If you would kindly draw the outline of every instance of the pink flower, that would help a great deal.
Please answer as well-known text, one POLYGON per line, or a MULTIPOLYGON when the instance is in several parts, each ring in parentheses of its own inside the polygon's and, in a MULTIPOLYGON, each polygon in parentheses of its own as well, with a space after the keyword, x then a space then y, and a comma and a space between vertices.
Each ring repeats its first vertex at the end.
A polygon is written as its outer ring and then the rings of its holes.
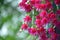
POLYGON ((34 28, 29 28, 28 30, 31 35, 36 35, 36 29, 34 28))
POLYGON ((28 1, 26 0, 21 0, 23 1, 19 3, 19 6, 23 6, 25 3, 26 2, 28 1))
POLYGON ((44 17, 44 19, 43 17, 41 21, 42 23, 43 24, 47 24, 49 20, 48 19, 44 17))
POLYGON ((59 21, 55 24, 58 29, 60 29, 60 21, 59 21))
POLYGON ((44 34, 41 34, 41 36, 40 40, 47 40, 47 38, 46 34, 42 33, 44 34))
POLYGON ((24 23, 25 24, 22 24, 21 28, 25 30, 28 28, 28 25, 24 23))
POLYGON ((30 0, 30 3, 33 7, 35 4, 39 4, 40 2, 40 0, 30 0))
POLYGON ((46 4, 35 4, 35 8, 39 10, 40 9, 41 9, 45 10, 46 8, 46 4))
POLYGON ((49 0, 45 0, 46 3, 51 1, 49 0))
POLYGON ((55 2, 55 4, 59 5, 60 4, 60 0, 54 0, 55 2))
POLYGON ((36 23, 37 27, 39 27, 43 24, 41 24, 41 20, 40 19, 36 19, 35 21, 35 25, 36 23))
POLYGON ((56 26, 56 24, 58 21, 56 18, 52 20, 52 24, 56 26))
POLYGON ((56 19, 56 14, 55 14, 52 12, 48 14, 47 17, 51 22, 53 19, 56 19))
POLYGON ((34 5, 35 9, 39 10, 40 8, 40 4, 36 4, 34 5))
POLYGON ((46 7, 46 4, 40 4, 39 8, 40 6, 40 9, 44 9, 45 11, 46 7))
POLYGON ((24 8, 26 4, 22 2, 18 4, 20 5, 19 6, 22 8, 24 8))
POLYGON ((56 17, 56 16, 53 12, 50 17, 51 19, 55 19, 56 17))
POLYGON ((44 32, 45 31, 44 27, 40 27, 39 30, 40 32, 44 32))
POLYGON ((35 0, 30 0, 30 4, 33 5, 35 4, 35 0))
POLYGON ((55 33, 54 33, 51 35, 51 39, 54 40, 58 39, 57 38, 57 34, 55 33))
POLYGON ((49 10, 50 8, 51 10, 52 6, 51 2, 47 2, 46 5, 49 10))
POLYGON ((43 12, 39 13, 41 17, 42 18, 47 16, 47 12, 45 11, 41 11, 43 12))
POLYGON ((22 0, 23 3, 27 2, 27 0, 22 0))
POLYGON ((45 32, 45 31, 44 27, 39 27, 41 28, 37 28, 37 35, 38 35, 42 36, 40 34, 46 33, 45 32))
POLYGON ((32 9, 31 5, 27 4, 26 4, 24 9, 25 9, 26 12, 30 12, 32 9))
POLYGON ((41 19, 40 15, 38 15, 37 14, 36 19, 41 19))
POLYGON ((58 10, 57 9, 56 14, 60 16, 60 10, 58 10))
POLYGON ((29 4, 25 4, 24 2, 20 2, 22 3, 19 3, 19 6, 27 12, 30 12, 32 10, 32 6, 29 4))
POLYGON ((48 33, 50 34, 54 33, 55 29, 54 31, 54 27, 53 29, 52 27, 48 29, 48 33))
POLYGON ((31 22, 31 20, 32 20, 30 16, 27 15, 24 19, 25 22, 31 22))

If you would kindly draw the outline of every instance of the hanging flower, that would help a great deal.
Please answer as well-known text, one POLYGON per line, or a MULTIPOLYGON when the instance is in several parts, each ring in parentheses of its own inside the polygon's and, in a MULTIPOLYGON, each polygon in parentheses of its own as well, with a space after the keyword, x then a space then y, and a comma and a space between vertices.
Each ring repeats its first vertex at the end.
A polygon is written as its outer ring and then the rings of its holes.
POLYGON ((34 28, 29 28, 28 31, 31 35, 36 35, 36 29, 34 28))
POLYGON ((25 30, 28 28, 28 25, 24 23, 25 24, 22 24, 21 28, 25 30))
POLYGON ((27 15, 24 19, 25 22, 31 22, 31 20, 32 20, 30 16, 27 15))

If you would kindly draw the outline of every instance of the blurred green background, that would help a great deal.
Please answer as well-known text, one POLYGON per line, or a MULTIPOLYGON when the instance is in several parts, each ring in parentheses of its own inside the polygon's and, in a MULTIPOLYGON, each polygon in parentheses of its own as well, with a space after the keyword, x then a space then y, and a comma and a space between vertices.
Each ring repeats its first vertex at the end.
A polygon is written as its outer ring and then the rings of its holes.
MULTIPOLYGON (((26 12, 17 5, 22 1, 20 0, 0 0, 0 40, 38 40, 40 38, 30 35, 29 34, 26 30, 22 31, 24 30, 21 30, 21 26, 23 22, 23 18, 26 16, 26 12)), ((53 4, 54 10, 55 12, 56 8, 56 5, 53 4)), ((35 15, 37 13, 35 10, 35 15)), ((31 16, 32 16, 32 15, 31 14, 31 16)))
POLYGON ((35 38, 32 37, 31 39, 31 35, 30 37, 27 31, 21 31, 20 28, 24 17, 26 12, 25 12, 18 7, 18 5, 21 0, 0 0, 0 40, 33 40, 35 38))

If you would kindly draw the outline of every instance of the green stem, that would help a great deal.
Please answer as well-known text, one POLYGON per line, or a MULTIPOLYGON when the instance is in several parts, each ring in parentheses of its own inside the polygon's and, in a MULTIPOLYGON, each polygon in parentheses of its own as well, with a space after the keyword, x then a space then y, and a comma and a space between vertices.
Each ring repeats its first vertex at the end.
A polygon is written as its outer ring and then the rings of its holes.
POLYGON ((32 28, 34 24, 34 9, 32 12, 32 28))
POLYGON ((59 9, 58 5, 56 5, 57 7, 57 11, 59 9))

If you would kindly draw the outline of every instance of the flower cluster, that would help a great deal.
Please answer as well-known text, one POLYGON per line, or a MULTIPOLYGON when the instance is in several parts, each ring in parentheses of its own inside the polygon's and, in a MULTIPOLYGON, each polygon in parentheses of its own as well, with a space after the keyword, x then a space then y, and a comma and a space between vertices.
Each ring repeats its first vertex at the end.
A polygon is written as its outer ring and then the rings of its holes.
POLYGON ((60 0, 55 0, 55 3, 58 5, 60 5, 60 0))
MULTIPOLYGON (((39 40, 57 40, 57 34, 55 33, 55 29, 54 29, 57 25, 58 27, 60 23, 59 22, 57 19, 58 19, 57 16, 58 14, 60 17, 60 10, 57 10, 55 15, 55 12, 54 14, 52 3, 50 0, 22 0, 21 4, 20 2, 19 5, 19 6, 25 10, 27 12, 32 12, 33 10, 33 13, 30 13, 32 14, 32 18, 30 14, 29 15, 26 15, 25 19, 24 17, 24 22, 21 27, 23 30, 27 30, 29 33, 30 34, 34 36, 38 36, 39 40), (35 16, 34 13, 35 15, 34 11, 35 9, 37 13, 36 14, 35 16), (30 26, 28 25, 33 24, 30 26), (57 14, 57 15, 56 16, 56 14, 57 14)), ((54 0, 53 2, 57 5, 59 5, 60 4, 60 0, 54 0)))
POLYGON ((45 11, 43 11, 37 15, 36 16, 36 20, 34 22, 35 27, 29 27, 28 21, 29 23, 33 20, 32 19, 30 16, 26 16, 24 19, 24 23, 25 21, 24 25, 23 23, 21 27, 23 28, 21 29, 27 30, 30 34, 35 36, 38 35, 38 37, 42 38, 39 40, 49 40, 49 38, 52 40, 56 40, 55 39, 57 36, 54 29, 54 26, 53 26, 55 22, 53 21, 57 20, 56 17, 57 16, 53 13, 49 13, 49 14, 45 11), (46 28, 46 25, 49 26, 47 25, 51 24, 51 28, 50 26, 47 30, 46 28), (49 34, 51 36, 49 37, 48 36, 49 34), (37 16, 38 16, 38 17, 37 18, 37 16), (26 21, 27 21, 28 22, 26 22, 26 21), (48 34, 47 35, 47 33, 48 33, 48 34))

